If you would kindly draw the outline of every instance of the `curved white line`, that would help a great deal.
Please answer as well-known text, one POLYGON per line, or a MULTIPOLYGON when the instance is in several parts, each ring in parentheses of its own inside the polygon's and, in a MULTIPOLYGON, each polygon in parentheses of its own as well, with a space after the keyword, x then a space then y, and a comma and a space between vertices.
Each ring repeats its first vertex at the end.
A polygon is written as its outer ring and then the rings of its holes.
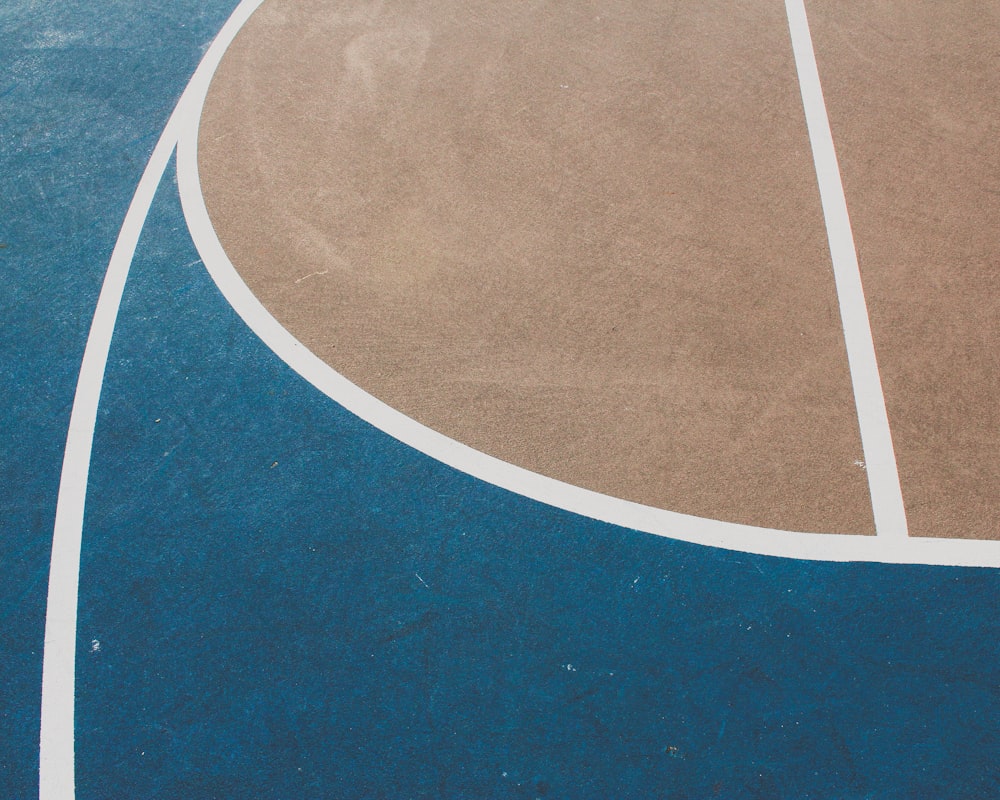
MULTIPOLYGON (((75 795, 75 665, 79 572, 85 505, 96 417, 110 348, 124 289, 138 241, 155 194, 184 123, 190 124, 191 99, 208 83, 228 45, 262 0, 244 0, 219 32, 170 117, 150 157, 128 209, 111 256, 84 351, 70 419, 57 500, 50 565, 43 651, 39 753, 39 800, 71 800, 75 795)), ((200 114, 200 101, 193 109, 200 114)))
POLYGON ((177 125, 172 117, 154 150, 140 181, 124 221, 105 276, 85 349, 71 413, 58 494, 50 566, 43 655, 40 738, 40 798, 71 798, 74 792, 74 715, 76 630, 79 569, 84 511, 96 417, 110 345, 124 288, 135 249, 154 194, 174 148, 177 125))
POLYGON ((180 198, 192 238, 205 265, 223 295, 257 336, 297 373, 343 407, 398 440, 462 472, 543 503, 598 520, 665 537, 732 550, 801 559, 1000 567, 1000 542, 925 538, 895 541, 879 536, 804 533, 763 528, 691 516, 611 497, 552 479, 490 456, 447 437, 407 417, 358 387, 312 353, 272 316, 244 282, 226 254, 212 225, 201 189, 198 162, 199 122, 209 84, 205 80, 191 99, 191 114, 185 118, 178 143, 177 163, 180 198))
POLYGON ((920 538, 893 545, 883 537, 800 533, 774 530, 694 517, 625 501, 569 485, 488 456, 437 433, 398 412, 357 387, 311 353, 271 316, 241 279, 219 243, 204 203, 197 166, 198 124, 210 81, 231 41, 263 0, 243 0, 217 35, 168 121, 137 187, 110 260, 85 349, 71 415, 57 501, 48 590, 42 676, 39 800, 68 800, 75 796, 74 743, 75 657, 79 570, 85 503, 96 416, 110 346, 124 288, 142 228, 176 142, 178 146, 178 172, 182 204, 194 242, 219 289, 256 334, 307 381, 363 419, 405 443, 461 471, 533 499, 592 518, 657 535, 739 551, 807 559, 1000 567, 1000 542, 920 538))

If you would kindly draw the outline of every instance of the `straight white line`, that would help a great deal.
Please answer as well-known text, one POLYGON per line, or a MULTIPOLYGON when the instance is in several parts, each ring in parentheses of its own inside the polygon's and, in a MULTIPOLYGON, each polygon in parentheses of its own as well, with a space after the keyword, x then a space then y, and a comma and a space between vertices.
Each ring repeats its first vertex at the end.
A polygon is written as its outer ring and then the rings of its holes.
POLYGON ((276 320, 251 291, 229 259, 214 230, 201 189, 198 167, 198 122, 204 95, 191 101, 199 110, 187 117, 178 143, 177 164, 179 191, 188 227, 202 260, 223 295, 256 335, 298 374, 340 405, 385 433, 443 463, 479 479, 540 502, 590 518, 663 537, 742 552, 801 559, 1000 567, 1000 542, 947 539, 908 538, 900 542, 885 537, 784 531, 691 516, 611 497, 541 475, 485 454, 439 433, 400 413, 354 384, 316 356, 276 320))
MULTIPOLYGON (((178 173, 185 213, 193 237, 208 269, 230 302, 264 342, 318 389, 382 430, 453 467, 522 495, 593 518, 663 536, 741 551, 805 559, 856 560, 1000 567, 1000 543, 934 539, 907 539, 902 548, 884 538, 893 528, 876 507, 880 537, 842 536, 771 530, 693 517, 609 497, 550 479, 483 454, 416 423, 350 383, 297 342, 263 307, 244 284, 219 243, 203 203, 197 168, 198 121, 212 75, 232 39, 263 0, 243 0, 213 42, 170 118, 140 180, 111 257, 86 346, 72 410, 57 503, 50 571, 42 681, 39 800, 71 800, 75 795, 74 742, 75 662, 79 569, 85 502, 96 416, 112 337, 134 252, 155 192, 180 136, 178 173)), ((789 18, 810 129, 826 130, 828 155, 841 208, 839 230, 846 230, 850 264, 854 269, 854 305, 859 300, 871 374, 854 386, 875 386, 886 441, 880 443, 867 430, 871 413, 859 413, 871 481, 874 463, 883 471, 887 451, 899 506, 896 529, 905 537, 905 521, 874 353, 846 209, 802 4, 788 0, 789 18), (812 95, 819 99, 819 123, 814 122, 803 74, 812 63, 812 95)), ((840 271, 836 272, 853 376, 856 371, 855 310, 848 325, 840 271)), ((823 176, 819 177, 833 250, 836 246, 823 176)), ((873 497, 887 494, 872 483, 873 497)), ((834 257, 836 271, 843 255, 834 257)))
POLYGON ((803 0, 786 0, 786 11, 829 242, 871 496, 877 536, 901 541, 907 537, 907 525, 897 466, 850 220, 803 0))
POLYGON ((58 494, 51 555, 43 652, 39 754, 39 800, 73 800, 75 793, 75 668, 79 572, 85 504, 96 418, 108 356, 124 289, 138 241, 156 191, 177 141, 190 102, 186 100, 193 85, 207 84, 229 42, 263 0, 243 0, 220 31, 170 117, 142 175, 127 212, 109 262, 85 348, 70 419, 58 494))
POLYGON ((208 87, 207 77, 197 90, 192 85, 191 106, 184 119, 177 149, 178 189, 189 231, 205 266, 227 301, 260 339, 290 367, 328 397, 383 432, 441 462, 474 477, 526 497, 586 517, 662 537, 741 552, 810 560, 927 564, 1000 568, 1000 541, 990 541, 825 534, 776 530, 692 516, 615 498, 555 480, 488 455, 441 434, 408 417, 358 387, 312 353, 275 319, 250 290, 228 257, 215 232, 202 194, 198 166, 198 126, 208 87))

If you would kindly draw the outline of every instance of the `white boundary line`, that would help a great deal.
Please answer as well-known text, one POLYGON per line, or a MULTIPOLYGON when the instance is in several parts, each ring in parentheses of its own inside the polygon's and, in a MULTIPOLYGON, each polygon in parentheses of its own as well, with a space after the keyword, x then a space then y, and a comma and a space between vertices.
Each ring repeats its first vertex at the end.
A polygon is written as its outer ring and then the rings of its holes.
POLYGON ((40 799, 69 798, 74 795, 74 727, 75 659, 78 585, 84 511, 96 417, 110 345, 123 292, 138 239, 153 197, 174 148, 176 125, 172 117, 156 146, 144 172, 126 216, 107 270, 84 353, 71 414, 57 501, 49 578, 43 657, 40 741, 40 799))
MULTIPOLYGON (((79 568, 86 494, 96 417, 107 361, 122 296, 142 227, 176 142, 178 151, 178 177, 182 203, 192 238, 219 289, 253 331, 292 368, 327 396, 389 435, 461 471, 516 493, 587 517, 665 537, 738 551, 803 559, 1000 567, 1000 542, 943 539, 819 534, 781 531, 695 517, 633 503, 569 485, 488 456, 440 434, 395 411, 350 382, 310 352, 272 317, 240 278, 218 240, 204 204, 197 164, 197 141, 199 120, 210 81, 231 41, 263 0, 243 0, 215 38, 168 121, 137 187, 110 260, 85 349, 71 415, 58 494, 49 579, 42 675, 39 800, 71 800, 75 795, 74 737, 75 663, 79 568)), ((787 0, 791 27, 793 11, 799 0, 787 0)))
POLYGON ((894 541, 890 537, 807 533, 777 530, 696 517, 631 502, 570 485, 489 456, 441 434, 400 413, 346 379, 305 347, 266 310, 242 279, 225 252, 212 225, 201 189, 198 162, 198 126, 208 87, 206 82, 192 98, 191 112, 186 118, 178 140, 177 167, 181 202, 192 238, 204 263, 223 295, 257 336, 303 378, 346 409, 396 439, 462 472, 535 500, 594 519, 669 538, 738 551, 811 560, 854 561, 1000 567, 1000 542, 917 538, 894 541))
POLYGON ((86 495, 96 417, 110 347, 124 289, 138 241, 155 194, 176 144, 179 129, 192 102, 187 98, 206 86, 233 37, 263 0, 243 0, 219 32, 170 117, 145 168, 128 209, 109 262, 85 348, 70 419, 58 493, 51 555, 43 652, 39 754, 39 800, 71 800, 75 795, 75 670, 79 569, 86 495))
POLYGON ((877 534, 898 541, 907 538, 907 523, 895 456, 852 230, 803 0, 786 0, 786 9, 804 109, 827 230, 854 393, 877 534))

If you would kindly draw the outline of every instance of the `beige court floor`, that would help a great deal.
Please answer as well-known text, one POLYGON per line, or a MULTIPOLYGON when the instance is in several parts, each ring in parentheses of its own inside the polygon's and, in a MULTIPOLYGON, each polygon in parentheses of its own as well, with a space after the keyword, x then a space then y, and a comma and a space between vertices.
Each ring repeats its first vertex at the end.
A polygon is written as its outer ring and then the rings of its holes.
MULTIPOLYGON (((872 534, 872 511, 830 256, 783 3, 665 2, 544 4, 427 2, 340 4, 310 0, 267 0, 237 37, 216 74, 202 120, 199 148, 203 192, 218 236, 248 285, 280 322, 316 354, 367 391, 437 431, 505 460, 585 488, 688 514, 782 529, 872 534)), ((998 431, 997 214, 1000 198, 997 95, 998 9, 981 5, 913 3, 902 12, 885 3, 806 3, 853 225, 911 535, 998 539, 998 431)))

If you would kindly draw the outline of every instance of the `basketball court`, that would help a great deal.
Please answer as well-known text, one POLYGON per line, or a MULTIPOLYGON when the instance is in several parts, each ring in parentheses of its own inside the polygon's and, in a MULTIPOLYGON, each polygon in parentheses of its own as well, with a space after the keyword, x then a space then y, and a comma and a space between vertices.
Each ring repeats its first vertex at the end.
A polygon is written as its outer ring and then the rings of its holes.
POLYGON ((3 454, 5 678, 0 689, 0 791, 5 797, 992 798, 1000 791, 997 591, 1000 562, 1000 379, 998 291, 1000 5, 990 4, 769 2, 486 3, 277 0, 172 4, 166 11, 15 0, 2 10, 0 261, 5 265, 3 454))

